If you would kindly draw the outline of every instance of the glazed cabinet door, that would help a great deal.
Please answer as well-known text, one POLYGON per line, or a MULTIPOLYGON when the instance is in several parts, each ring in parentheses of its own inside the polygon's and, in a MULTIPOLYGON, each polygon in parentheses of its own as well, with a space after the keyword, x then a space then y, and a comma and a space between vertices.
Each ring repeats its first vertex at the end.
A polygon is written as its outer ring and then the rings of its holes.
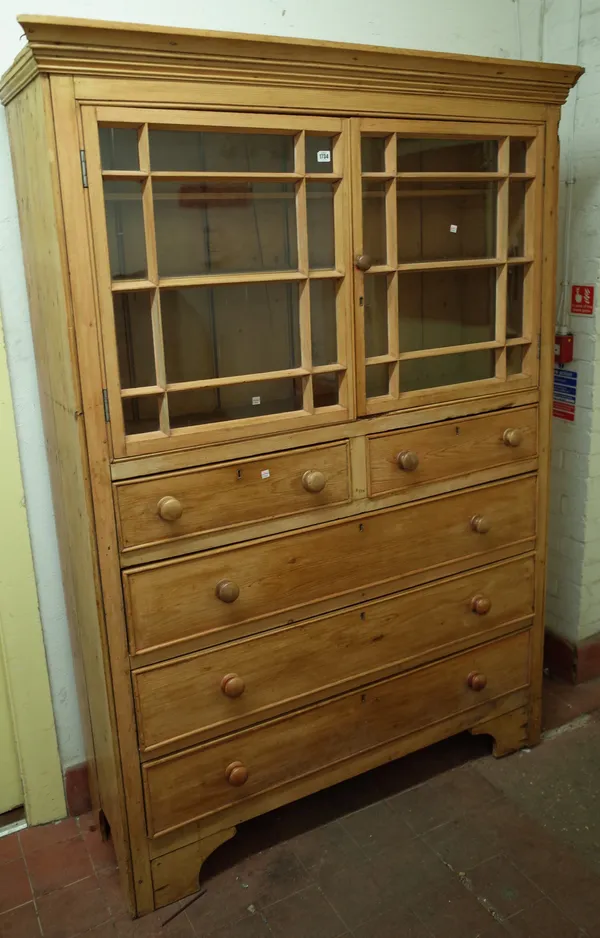
POLYGON ((83 120, 113 453, 116 458, 345 420, 353 416, 354 392, 349 364, 352 309, 348 271, 351 267, 349 195, 346 142, 348 121, 332 118, 84 107, 83 120))
POLYGON ((541 193, 543 166, 543 128, 534 126, 422 121, 386 121, 366 119, 353 122, 355 279, 357 319, 357 377, 359 414, 374 414, 411 406, 532 386, 537 383, 540 294, 541 193))

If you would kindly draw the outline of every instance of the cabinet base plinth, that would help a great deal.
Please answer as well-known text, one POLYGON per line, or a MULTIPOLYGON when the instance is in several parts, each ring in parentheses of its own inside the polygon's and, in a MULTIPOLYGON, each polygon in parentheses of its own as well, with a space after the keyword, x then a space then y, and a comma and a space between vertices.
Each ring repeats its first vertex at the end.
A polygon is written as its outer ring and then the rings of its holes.
POLYGON ((470 729, 472 735, 490 734, 493 738, 493 755, 498 758, 514 753, 529 744, 528 732, 529 716, 527 706, 522 708, 484 720, 470 729))
POLYGON ((236 834, 236 827, 231 827, 215 833, 157 858, 152 861, 152 876, 155 904, 155 908, 158 909, 198 891, 201 880, 201 870, 206 858, 236 834))

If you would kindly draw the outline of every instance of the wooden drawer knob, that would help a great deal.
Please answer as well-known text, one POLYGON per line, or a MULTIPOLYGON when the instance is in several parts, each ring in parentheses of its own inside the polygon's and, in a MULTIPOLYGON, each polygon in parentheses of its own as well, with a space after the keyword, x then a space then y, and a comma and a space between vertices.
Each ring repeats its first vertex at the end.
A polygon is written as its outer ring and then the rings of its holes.
POLYGON ((364 272, 368 271, 372 265, 372 261, 371 257, 367 254, 362 254, 355 257, 355 264, 357 269, 364 272))
POLYGON ((239 596, 239 586, 232 581, 224 579, 217 584, 215 591, 217 598, 226 603, 233 603, 239 596))
POLYGON ((225 776, 228 783, 235 787, 241 787, 247 782, 249 774, 247 769, 241 761, 236 761, 228 765, 225 771, 225 776))
POLYGON ((317 470, 306 470, 302 477, 302 485, 307 492, 314 493, 319 493, 326 487, 326 478, 324 474, 317 470))
POLYGON ((491 610, 491 600, 487 597, 479 593, 472 598, 471 607, 473 612, 479 615, 485 615, 491 610))
POLYGON ((229 673, 222 678, 221 685, 221 689, 224 694, 230 698, 238 698, 244 693, 245 687, 245 682, 240 676, 235 673, 229 673))
POLYGON ((507 428, 503 434, 503 441, 505 445, 512 447, 518 447, 522 443, 523 437, 522 431, 516 428, 507 428))
POLYGON ((487 683, 487 679, 485 675, 475 671, 473 671, 468 675, 467 679, 467 683, 470 688, 477 692, 482 691, 486 687, 487 683))
POLYGON ((179 500, 171 496, 164 496, 159 501, 157 507, 158 514, 163 520, 171 522, 177 520, 182 516, 183 508, 179 500))
POLYGON ((477 533, 482 534, 488 533, 491 527, 489 519, 482 515, 474 515, 471 520, 471 526, 473 530, 477 533))
POLYGON ((405 471, 413 471, 419 466, 419 459, 417 453, 410 451, 403 451, 397 454, 396 460, 398 467, 405 471))

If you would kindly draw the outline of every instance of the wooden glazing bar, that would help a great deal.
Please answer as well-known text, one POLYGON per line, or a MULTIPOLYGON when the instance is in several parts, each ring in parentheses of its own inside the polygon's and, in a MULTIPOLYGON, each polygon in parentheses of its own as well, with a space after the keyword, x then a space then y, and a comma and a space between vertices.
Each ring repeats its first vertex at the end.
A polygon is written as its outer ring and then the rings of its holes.
POLYGON ((506 343, 505 343, 507 347, 527 345, 531 344, 530 343, 531 339, 527 337, 518 337, 514 338, 507 338, 506 343))
POLYGON ((346 365, 338 362, 336 363, 318 366, 312 366, 311 371, 313 375, 333 373, 338 373, 342 372, 346 370, 346 365))
POLYGON ((467 352, 474 352, 487 349, 495 349, 500 347, 504 344, 497 341, 484 342, 465 344, 454 346, 442 347, 438 347, 427 349, 421 349, 398 353, 398 361, 430 358, 467 352))
MULTIPOLYGON (((505 262, 500 257, 489 258, 458 260, 448 260, 424 262, 415 262, 399 264, 397 268, 400 272, 405 271, 418 271, 456 269, 487 268, 496 267, 505 262)), ((370 269, 375 272, 375 267, 370 269)))
POLYGON ((233 284, 278 282, 291 282, 307 280, 307 273, 295 270, 290 271, 250 272, 225 274, 215 274, 191 276, 160 278, 159 285, 161 289, 180 288, 198 286, 213 286, 233 284))
POLYGON ((166 390, 170 392, 185 391, 208 388, 213 388, 245 384, 257 382, 307 376, 311 373, 307 368, 300 367, 276 371, 224 377, 172 383, 166 384, 166 390))
POLYGON ((121 396, 123 399, 127 399, 150 396, 156 396, 164 392, 164 388, 157 385, 151 386, 125 388, 121 389, 121 396))
POLYGON ((125 279, 112 281, 111 288, 113 293, 129 292, 142 291, 155 290, 156 284, 147 279, 141 280, 127 280, 125 279))
POLYGON ((144 180, 148 174, 146 171, 136 170, 102 170, 102 177, 104 180, 129 181, 127 180, 137 181, 144 180))
POLYGON ((385 181, 392 180, 396 178, 396 173, 392 171, 388 172, 380 172, 375 171, 371 172, 362 172, 360 177, 364 180, 381 181, 385 181))
MULTIPOLYGON (((335 173, 316 173, 310 172, 305 174, 306 181, 317 182, 339 182, 342 178, 341 173, 333 172, 335 173)), ((334 142, 334 151, 336 145, 334 142)))
POLYGON ((322 269, 308 270, 308 279, 313 280, 341 278, 345 275, 342 270, 336 269, 330 269, 324 268, 322 269))
POLYGON ((389 354, 385 354, 383 355, 375 356, 365 359, 365 365, 390 364, 394 363, 398 360, 397 356, 389 354))
POLYGON ((399 172, 396 174, 398 181, 443 182, 483 182, 505 179, 509 172, 484 172, 480 173, 466 172, 416 172, 399 172))
POLYGON ((533 262, 533 257, 529 256, 523 257, 513 257, 507 258, 507 264, 510 266, 514 265, 514 266, 530 264, 533 262))
MULTIPOLYGON (((496 252, 505 262, 508 255, 509 197, 509 182, 505 180, 498 185, 497 205, 496 252)), ((506 337, 508 273, 506 262, 497 270, 495 308, 495 333, 496 341, 504 345, 506 337)), ((499 143, 498 152, 498 168, 508 172, 510 161, 510 139, 506 137, 499 143)), ((506 353, 502 351, 496 355, 496 377, 501 380, 506 379, 506 370, 507 360, 506 353)))
MULTIPOLYGON (((361 143, 360 122, 352 119, 349 123, 349 156, 346 173, 349 177, 350 193, 352 234, 351 241, 353 253, 362 253, 364 249, 363 240, 361 160, 361 143)), ((356 395, 358 415, 366 413, 365 332, 364 313, 364 273, 356 268, 354 255, 351 259, 353 274, 354 342, 356 395)))
POLYGON ((153 171, 152 176, 156 181, 208 182, 295 182, 302 178, 298 172, 287 173, 283 172, 220 172, 198 171, 153 171))
MULTIPOLYGON (((541 259, 543 251, 543 196, 542 181, 544 174, 545 129, 540 128, 537 138, 530 145, 527 152, 527 171, 534 171, 535 177, 534 181, 528 184, 525 199, 525 252, 529 256, 541 259)), ((542 266, 539 262, 533 262, 525 269, 523 301, 523 336, 531 339, 531 344, 524 354, 523 370, 538 380, 540 365, 537 346, 540 339, 542 307, 542 266)))
POLYGON ((387 119, 374 117, 360 119, 360 127, 363 133, 372 134, 394 132, 404 137, 411 138, 445 138, 472 140, 496 139, 511 134, 518 134, 519 138, 535 137, 538 129, 536 125, 531 124, 496 123, 452 120, 387 119))
POLYGON ((310 284, 306 281, 299 287, 299 316, 300 340, 301 370, 305 372, 305 377, 303 381, 303 409, 309 413, 314 412, 313 389, 312 378, 310 374, 312 362, 311 310, 310 289, 310 284))
POLYGON ((526 173, 510 173, 509 179, 517 181, 521 180, 522 181, 527 181, 532 180, 536 177, 534 173, 524 172, 526 173))

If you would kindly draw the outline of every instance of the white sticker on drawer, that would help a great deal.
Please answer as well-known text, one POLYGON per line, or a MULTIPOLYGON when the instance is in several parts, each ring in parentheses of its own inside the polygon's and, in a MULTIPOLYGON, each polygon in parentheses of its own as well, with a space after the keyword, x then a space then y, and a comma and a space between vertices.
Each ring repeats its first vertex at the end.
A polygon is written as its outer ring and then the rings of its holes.
POLYGON ((260 405, 261 401, 261 397, 259 396, 253 396, 252 399, 252 404, 253 406, 260 405))
POLYGON ((269 479, 270 477, 270 470, 266 469, 262 469, 264 470, 261 470, 261 478, 264 479, 269 479))

